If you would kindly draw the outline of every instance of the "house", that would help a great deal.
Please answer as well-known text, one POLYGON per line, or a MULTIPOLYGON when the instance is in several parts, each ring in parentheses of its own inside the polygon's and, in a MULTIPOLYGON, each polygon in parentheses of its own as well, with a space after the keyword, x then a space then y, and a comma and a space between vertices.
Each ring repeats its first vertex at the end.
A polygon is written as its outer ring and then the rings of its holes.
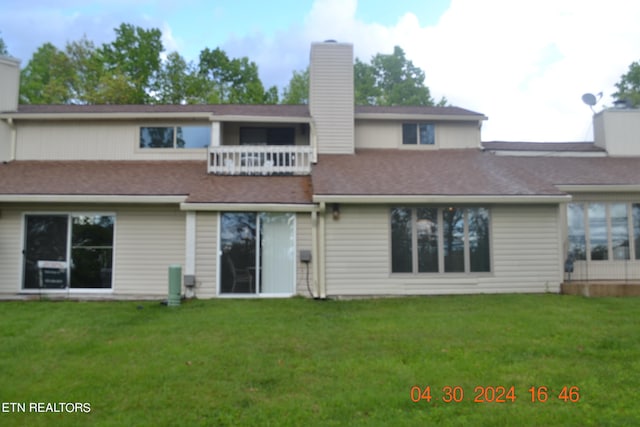
POLYGON ((640 284, 640 110, 606 110, 594 115, 594 143, 543 144, 510 142, 481 142, 480 131, 485 115, 456 107, 403 107, 353 106, 353 47, 347 43, 324 42, 311 45, 309 105, 18 105, 19 62, 0 57, 0 295, 6 297, 47 295, 77 298, 163 298, 167 292, 167 267, 176 263, 182 265, 184 294, 197 297, 279 297, 296 295, 317 297, 533 292, 558 292, 570 283, 640 284))

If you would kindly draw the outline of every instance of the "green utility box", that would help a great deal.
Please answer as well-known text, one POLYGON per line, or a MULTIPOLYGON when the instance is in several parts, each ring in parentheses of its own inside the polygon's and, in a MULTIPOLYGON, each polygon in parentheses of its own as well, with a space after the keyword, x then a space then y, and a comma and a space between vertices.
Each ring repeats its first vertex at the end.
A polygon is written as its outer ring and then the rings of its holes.
POLYGON ((181 292, 182 268, 180 265, 170 265, 168 274, 169 278, 169 285, 168 306, 179 306, 181 301, 181 292))

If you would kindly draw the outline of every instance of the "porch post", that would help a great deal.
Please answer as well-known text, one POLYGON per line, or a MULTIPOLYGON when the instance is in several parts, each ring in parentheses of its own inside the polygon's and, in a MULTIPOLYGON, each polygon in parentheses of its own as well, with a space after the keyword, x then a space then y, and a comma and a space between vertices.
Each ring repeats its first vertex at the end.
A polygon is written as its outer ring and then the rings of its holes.
POLYGON ((210 146, 212 147, 216 147, 221 145, 221 126, 220 122, 214 120, 211 124, 211 137, 210 146))

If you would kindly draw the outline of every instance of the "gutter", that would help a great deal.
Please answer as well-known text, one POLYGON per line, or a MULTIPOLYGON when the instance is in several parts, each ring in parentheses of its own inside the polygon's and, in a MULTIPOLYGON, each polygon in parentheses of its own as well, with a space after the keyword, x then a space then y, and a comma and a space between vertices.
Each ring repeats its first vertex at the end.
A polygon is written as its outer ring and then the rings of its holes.
POLYGON ((4 118, 10 130, 11 134, 10 139, 10 152, 8 161, 14 161, 16 158, 17 136, 17 130, 13 118, 9 117, 4 118))
POLYGON ((135 195, 92 195, 42 194, 4 194, 0 196, 0 202, 17 203, 82 203, 86 204, 103 203, 113 203, 124 204, 128 203, 143 204, 177 204, 183 202, 186 196, 164 196, 160 195, 156 196, 135 195))
POLYGON ((436 204, 453 203, 476 204, 511 204, 515 203, 522 204, 554 204, 571 201, 571 195, 565 194, 557 195, 313 195, 313 201, 320 204, 327 203, 366 204, 390 204, 413 203, 432 203, 436 204))

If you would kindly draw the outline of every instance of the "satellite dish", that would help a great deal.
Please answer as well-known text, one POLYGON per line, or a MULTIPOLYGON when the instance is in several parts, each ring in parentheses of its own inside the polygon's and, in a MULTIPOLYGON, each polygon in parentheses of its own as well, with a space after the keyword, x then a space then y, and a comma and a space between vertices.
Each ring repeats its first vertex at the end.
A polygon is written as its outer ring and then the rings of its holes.
POLYGON ((582 100, 583 102, 591 107, 595 106, 597 102, 597 100, 596 96, 590 93, 584 93, 586 94, 582 95, 582 100))
POLYGON ((602 92, 600 92, 596 95, 590 93, 586 93, 582 95, 582 101, 591 108, 592 112, 596 113, 595 112, 593 108, 598 102, 602 97, 602 92))

